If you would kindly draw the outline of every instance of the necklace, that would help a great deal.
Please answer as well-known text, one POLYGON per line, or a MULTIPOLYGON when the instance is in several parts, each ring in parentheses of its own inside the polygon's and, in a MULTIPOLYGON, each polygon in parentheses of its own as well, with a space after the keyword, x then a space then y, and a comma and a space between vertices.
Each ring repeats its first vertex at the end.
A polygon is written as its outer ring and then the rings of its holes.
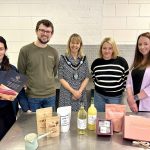
POLYGON ((76 81, 79 77, 79 75, 77 71, 83 63, 85 59, 85 56, 83 57, 82 58, 78 64, 76 65, 72 64, 70 60, 67 58, 69 57, 63 56, 64 59, 68 65, 69 66, 74 70, 76 71, 73 73, 73 77, 76 81))

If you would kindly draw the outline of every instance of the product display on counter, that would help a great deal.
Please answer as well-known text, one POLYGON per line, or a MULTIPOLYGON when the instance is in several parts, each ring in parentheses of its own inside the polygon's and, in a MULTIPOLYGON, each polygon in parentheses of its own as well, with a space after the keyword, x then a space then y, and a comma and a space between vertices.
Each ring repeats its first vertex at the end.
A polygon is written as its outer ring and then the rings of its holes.
MULTIPOLYGON (((131 150, 137 150, 143 148, 149 148, 149 142, 144 141, 149 139, 149 122, 150 114, 145 112, 132 113, 126 113, 125 119, 125 123, 132 128, 124 129, 126 136, 136 132, 139 134, 137 131, 137 128, 141 127, 140 134, 141 137, 148 138, 139 140, 136 141, 130 137, 127 141, 124 137, 124 132, 113 132, 113 125, 112 120, 107 120, 105 117, 105 112, 97 112, 96 128, 96 132, 86 129, 87 122, 84 120, 87 120, 87 114, 85 110, 84 113, 75 112, 71 112, 71 116, 70 127, 69 132, 61 133, 61 135, 59 131, 60 125, 60 116, 57 116, 56 112, 52 112, 48 107, 48 110, 41 110, 45 111, 48 116, 46 119, 41 119, 41 122, 44 122, 43 127, 45 124, 46 131, 42 134, 37 134, 36 119, 36 113, 22 113, 10 130, 8 132, 5 137, 1 140, 0 144, 0 148, 10 150, 23 149, 30 150, 34 149, 47 150, 51 149, 72 150, 83 149, 90 150, 90 149, 94 150, 98 150, 102 148, 111 150, 115 149, 116 150, 124 149, 131 150), (133 121, 126 119, 130 117, 133 121), (135 121, 136 119, 140 119, 140 121, 135 121), (81 118, 80 122, 77 118, 81 118), (81 134, 77 131, 82 131, 81 134), (81 128, 83 130, 77 130, 81 128), (54 136, 50 136, 53 134, 54 132, 54 136), (77 124, 77 122, 80 123, 82 124, 77 124), (134 142, 132 143, 132 139, 134 142)), ((81 105, 81 111, 85 108, 81 105)))

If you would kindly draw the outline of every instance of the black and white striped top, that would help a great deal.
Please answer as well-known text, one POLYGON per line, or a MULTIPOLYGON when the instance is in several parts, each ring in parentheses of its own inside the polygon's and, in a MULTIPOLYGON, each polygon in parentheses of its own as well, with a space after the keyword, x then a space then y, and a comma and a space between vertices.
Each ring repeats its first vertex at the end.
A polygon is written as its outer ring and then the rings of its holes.
POLYGON ((99 93, 103 95, 112 97, 121 95, 125 88, 126 80, 127 80, 127 76, 129 72, 129 69, 127 61, 123 58, 118 56, 116 59, 105 60, 101 58, 96 59, 92 64, 91 68, 93 81, 95 86, 95 90, 99 93))

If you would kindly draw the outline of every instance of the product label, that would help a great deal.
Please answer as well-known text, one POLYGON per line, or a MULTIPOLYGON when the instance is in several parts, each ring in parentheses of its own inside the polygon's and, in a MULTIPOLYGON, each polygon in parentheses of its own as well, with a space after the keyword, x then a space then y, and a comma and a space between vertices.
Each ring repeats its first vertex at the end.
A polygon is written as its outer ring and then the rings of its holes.
POLYGON ((107 127, 100 127, 100 132, 103 133, 107 133, 107 127))
POLYGON ((78 119, 77 121, 77 125, 78 129, 86 129, 87 127, 87 120, 85 119, 78 119))
POLYGON ((100 128, 102 126, 106 127, 110 127, 110 121, 104 121, 102 119, 99 123, 100 128))
POLYGON ((96 123, 96 115, 88 115, 88 124, 92 124, 92 125, 96 123))
POLYGON ((100 132, 103 133, 110 133, 111 132, 110 128, 111 130, 110 121, 101 120, 100 122, 99 120, 99 124, 100 132))
POLYGON ((70 122, 70 118, 69 115, 65 115, 67 116, 61 116, 61 126, 68 126, 70 122))
POLYGON ((110 128, 106 127, 100 127, 100 132, 103 133, 110 133, 110 128))

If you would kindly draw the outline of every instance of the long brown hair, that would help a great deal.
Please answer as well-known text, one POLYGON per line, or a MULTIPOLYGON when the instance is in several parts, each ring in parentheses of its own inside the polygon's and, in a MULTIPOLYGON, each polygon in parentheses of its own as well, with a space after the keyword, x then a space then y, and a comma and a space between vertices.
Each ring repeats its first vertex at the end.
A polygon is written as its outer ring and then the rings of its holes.
POLYGON ((145 62, 143 64, 142 62, 144 58, 143 54, 139 51, 138 42, 140 37, 147 37, 150 41, 150 32, 146 32, 141 34, 140 34, 137 39, 135 50, 135 53, 133 63, 131 66, 131 69, 135 68, 144 69, 148 66, 150 66, 150 53, 149 51, 148 57, 147 57, 145 62))
MULTIPOLYGON (((4 70, 9 70, 10 69, 10 65, 8 57, 7 57, 5 53, 2 61, 1 64, 1 69, 4 70)), ((7 49, 7 44, 5 39, 1 36, 0 37, 0 43, 3 43, 4 44, 5 52, 7 49)))

